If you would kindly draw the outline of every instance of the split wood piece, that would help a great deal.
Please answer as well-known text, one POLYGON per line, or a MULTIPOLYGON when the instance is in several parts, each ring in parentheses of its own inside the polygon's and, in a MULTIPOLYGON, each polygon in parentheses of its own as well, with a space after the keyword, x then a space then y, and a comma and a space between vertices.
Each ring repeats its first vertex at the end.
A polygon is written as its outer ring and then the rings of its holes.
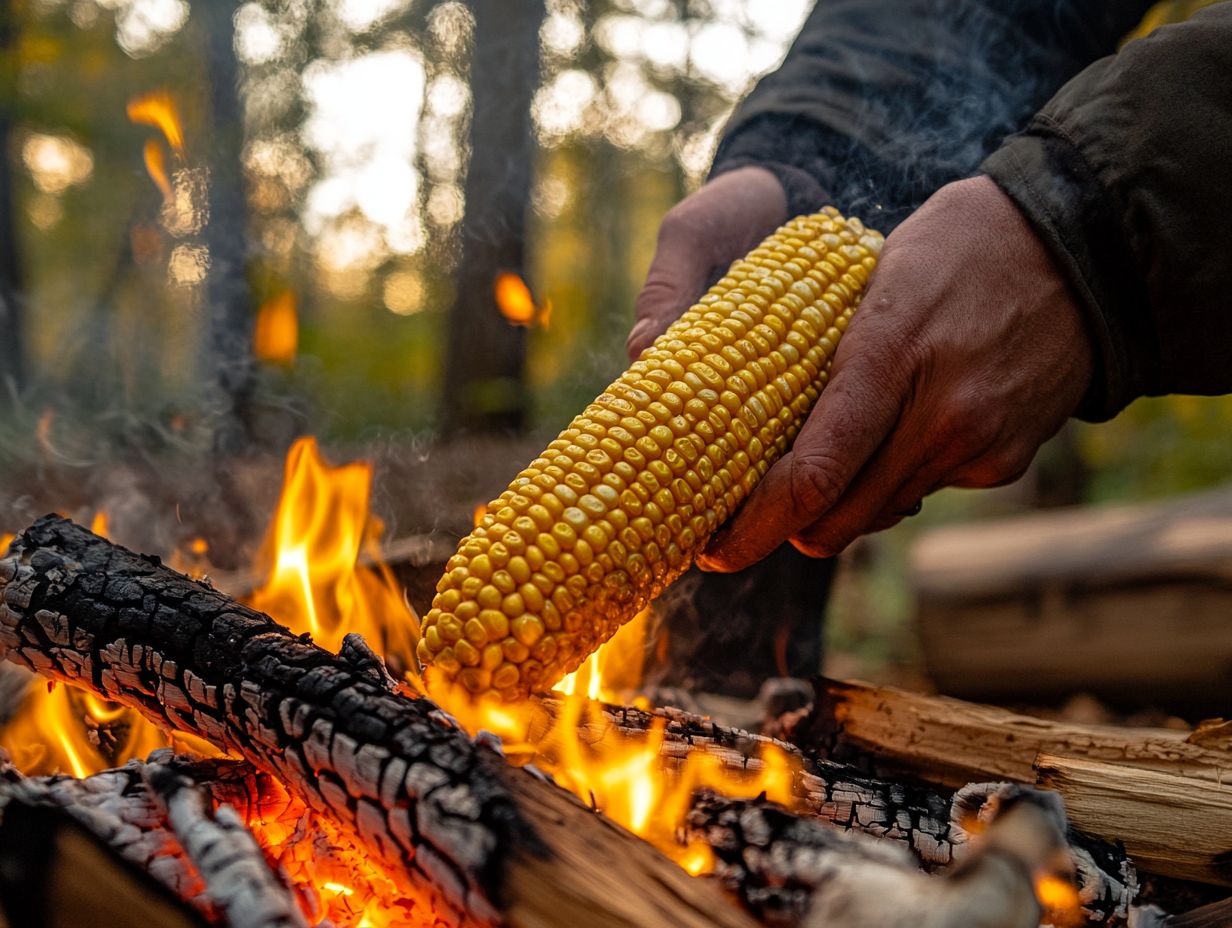
POLYGON ((65 810, 14 799, 7 804, 0 826, 0 928, 82 928, 128 928, 138 925, 166 928, 205 928, 209 924, 202 915, 65 810))
POLYGON ((1082 803, 1082 815, 1071 814, 1074 827, 1088 835, 1122 844, 1141 871, 1232 886, 1232 872, 1220 857, 1232 850, 1232 766, 1229 753, 1185 742, 1183 733, 1143 732, 1118 735, 1117 729, 1060 725, 948 698, 923 696, 893 689, 821 680, 813 715, 795 731, 795 739, 808 750, 866 764, 878 775, 906 773, 919 779, 947 784, 997 777, 1059 789, 1066 801, 1082 803), (1060 777, 1050 781, 1036 770, 1040 755, 1059 755, 1108 786, 1108 790, 1084 791, 1084 783, 1060 777), (1172 796, 1189 797, 1171 809, 1148 785, 1156 782, 1172 796), (1124 814, 1136 803, 1136 815, 1124 814))
POLYGON ((81 779, 67 776, 23 777, 8 766, 0 780, 0 816, 15 804, 59 810, 77 821, 104 845, 150 875, 177 897, 191 903, 212 923, 226 924, 231 928, 307 928, 292 890, 271 870, 260 847, 234 810, 223 806, 215 811, 206 791, 213 780, 238 765, 228 761, 204 761, 190 768, 173 763, 170 751, 158 751, 150 764, 135 762, 81 779), (203 786, 187 775, 189 769, 207 781, 203 786))
POLYGON ((1074 826, 1091 833, 1118 836, 1140 869, 1169 876, 1232 887, 1232 782, 1224 784, 1152 770, 1136 769, 1087 759, 1043 754, 1038 759, 1038 784, 1061 793, 1074 826))
POLYGON ((0 560, 0 651, 47 676, 87 687, 100 696, 135 707, 157 722, 191 732, 277 776, 310 807, 334 819, 364 846, 372 863, 388 871, 406 895, 445 925, 506 923, 517 928, 539 928, 583 922, 597 926, 748 926, 753 923, 707 882, 693 879, 645 843, 601 819, 558 789, 506 764, 495 752, 473 742, 429 701, 389 691, 388 680, 322 649, 220 593, 56 517, 44 517, 18 538, 10 556, 0 560))
POLYGON ((162 813, 144 785, 139 762, 134 762, 122 767, 104 771, 83 779, 65 775, 25 778, 7 763, 0 771, 0 815, 7 819, 9 807, 14 804, 60 810, 74 819, 98 840, 169 890, 177 898, 190 901, 201 909, 211 922, 217 921, 218 914, 205 895, 206 885, 167 826, 162 813))
POLYGON ((1035 896, 1033 876, 1048 871, 1065 847, 1060 827, 1063 818, 1055 804, 1039 804, 1020 798, 995 818, 968 859, 946 876, 929 876, 918 871, 914 860, 899 848, 793 816, 780 806, 761 800, 736 800, 700 793, 690 812, 685 832, 690 838, 703 839, 717 851, 716 875, 769 925, 778 928, 828 928, 836 924, 854 928, 1037 928, 1043 915, 1035 896))
POLYGON ((1083 726, 1043 720, 988 706, 940 696, 930 696, 887 687, 821 678, 815 681, 816 696, 812 713, 793 732, 793 740, 809 753, 849 762, 870 759, 878 770, 908 773, 918 778, 956 788, 968 782, 1001 779, 1024 783, 1035 782, 1035 757, 1041 753, 1065 755, 1156 770, 1216 782, 1232 780, 1232 753, 1187 742, 1186 732, 1157 729, 1120 729, 1110 726, 1083 726))
POLYGON ((1004 701, 1066 696, 1079 691, 1139 706, 1144 700, 1200 714, 1223 713, 1232 698, 1232 678, 1226 672, 1232 657, 1232 625, 1227 622, 1232 600, 1232 491, 1225 488, 1156 503, 1054 510, 986 523, 943 528, 922 535, 911 551, 911 583, 916 592, 920 637, 930 675, 942 691, 967 698, 1004 701))

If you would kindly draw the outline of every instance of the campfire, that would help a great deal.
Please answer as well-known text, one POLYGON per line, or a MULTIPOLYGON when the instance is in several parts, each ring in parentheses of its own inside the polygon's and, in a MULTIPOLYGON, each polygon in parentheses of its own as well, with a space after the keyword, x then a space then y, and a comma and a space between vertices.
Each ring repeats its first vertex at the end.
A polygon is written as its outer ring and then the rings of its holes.
MULTIPOLYGON (((0 734, 11 760, 0 793, 7 828, 32 811, 55 809, 86 830, 127 867, 136 861, 173 898, 213 924, 379 926, 564 924, 589 911, 603 924, 792 925, 883 925, 923 904, 945 925, 1126 924, 1139 886, 1133 863, 1100 821, 1075 832, 1055 795, 988 779, 1030 781, 1035 755, 1079 750, 1084 737, 1061 729, 1027 752, 1026 772, 999 768, 994 752, 958 763, 931 787, 882 778, 891 770, 919 775, 926 765, 919 751, 889 749, 874 723, 843 715, 888 691, 821 690, 811 709, 773 721, 797 743, 731 729, 672 708, 655 709, 637 692, 647 618, 631 623, 552 692, 525 705, 472 702, 453 692, 424 694, 413 657, 418 621, 381 554, 382 527, 369 510, 371 470, 365 463, 331 467, 308 438, 288 454, 283 492, 252 580, 205 577, 203 541, 170 558, 196 580, 105 541, 106 517, 95 518, 92 533, 52 516, 15 538, 1 568, 0 643, 11 660, 35 670, 22 707, 0 734), (871 745, 852 733, 874 731, 871 745)), ((1170 745, 1191 766, 1223 763, 1214 750, 1170 745)), ((949 716, 929 739, 956 736, 949 716)), ((984 727, 1013 733, 1006 720, 992 718, 984 727)))

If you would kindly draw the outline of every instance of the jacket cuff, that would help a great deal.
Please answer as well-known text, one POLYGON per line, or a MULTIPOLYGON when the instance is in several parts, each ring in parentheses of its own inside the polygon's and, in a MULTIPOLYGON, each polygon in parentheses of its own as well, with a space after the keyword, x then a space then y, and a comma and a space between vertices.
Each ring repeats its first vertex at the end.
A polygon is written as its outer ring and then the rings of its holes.
POLYGON ((1076 146, 1052 120, 1040 114, 1024 132, 1011 137, 983 162, 982 168, 1017 204, 1067 277, 1082 310, 1095 353, 1095 368, 1092 383, 1074 415, 1086 421, 1106 421, 1158 382, 1159 350, 1137 262, 1118 219, 1119 212, 1076 146))

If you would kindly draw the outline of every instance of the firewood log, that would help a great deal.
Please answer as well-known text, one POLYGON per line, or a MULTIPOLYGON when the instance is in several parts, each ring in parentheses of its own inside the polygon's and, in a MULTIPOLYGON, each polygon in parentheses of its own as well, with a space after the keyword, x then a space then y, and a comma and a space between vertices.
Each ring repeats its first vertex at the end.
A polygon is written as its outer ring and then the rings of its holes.
POLYGON ((9 802, 0 829, 0 926, 16 928, 126 928, 137 925, 165 928, 205 928, 212 923, 143 869, 120 854, 117 849, 63 809, 15 800, 9 802))
POLYGON ((690 837, 704 836, 720 857, 715 873, 772 928, 823 928, 837 923, 856 928, 1037 928, 1042 913, 1034 892, 1033 879, 1064 864, 1063 815, 1045 794, 1019 795, 994 818, 966 862, 943 877, 930 877, 916 870, 916 863, 902 848, 844 833, 826 825, 789 815, 782 807, 760 800, 733 800, 701 793, 690 812, 686 830, 690 837))
POLYGON ((796 729, 794 739, 806 752, 860 764, 880 776, 905 774, 928 782, 953 785, 975 780, 999 778, 1056 789, 1064 798, 1075 826, 1085 834, 1122 843, 1140 870, 1172 877, 1232 886, 1232 871, 1226 862, 1232 846, 1232 796, 1226 783, 1232 776, 1232 753, 1186 739, 1185 732, 1120 730, 1106 726, 1077 726, 1050 722, 960 700, 822 679, 817 683, 817 698, 812 715, 796 729))
POLYGON ((837 760, 855 760, 875 756, 878 769, 888 772, 896 770, 955 788, 972 781, 998 779, 1032 783, 1037 754, 1052 753, 1169 772, 1219 782, 1232 777, 1232 753, 1189 742, 1184 731, 1160 729, 1133 729, 1055 722, 948 697, 928 695, 856 682, 819 678, 815 681, 816 697, 811 715, 796 728, 794 740, 807 750, 837 760))
POLYGON ((603 820, 564 792, 511 765, 452 725, 433 703, 390 690, 387 680, 288 631, 273 620, 161 565, 157 559, 136 555, 58 517, 44 517, 19 537, 0 565, 0 653, 51 678, 70 682, 132 707, 163 725, 189 731, 277 776, 306 803, 359 837, 374 864, 387 870, 405 894, 446 925, 503 923, 526 928, 581 923, 597 926, 748 926, 753 923, 708 883, 690 877, 643 842, 603 820))
MULTIPOLYGON (((134 762, 81 779, 62 775, 26 778, 7 766, 0 770, 0 820, 7 820, 8 810, 19 806, 56 810, 72 818, 111 854, 118 855, 164 886, 174 897, 191 903, 211 923, 225 924, 230 928, 307 928, 293 891, 272 871, 260 847, 235 810, 223 804, 216 808, 208 789, 213 782, 234 783, 236 761, 207 761, 190 765, 175 761, 166 750, 157 752, 150 763, 134 762)), ((17 847, 10 852, 26 866, 35 850, 23 855, 17 847)))

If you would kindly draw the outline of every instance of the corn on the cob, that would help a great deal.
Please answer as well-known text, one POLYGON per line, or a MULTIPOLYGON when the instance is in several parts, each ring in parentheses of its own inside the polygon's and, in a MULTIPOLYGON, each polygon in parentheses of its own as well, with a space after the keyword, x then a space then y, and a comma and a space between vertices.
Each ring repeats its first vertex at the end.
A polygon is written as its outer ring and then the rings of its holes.
POLYGON ((882 242, 881 236, 829 207, 820 214, 796 218, 770 236, 725 275, 515 478, 450 560, 424 624, 417 654, 431 669, 429 685, 439 673, 475 694, 496 693, 509 701, 550 686, 580 663, 679 575, 793 440, 825 383, 836 345, 861 297, 882 242))

